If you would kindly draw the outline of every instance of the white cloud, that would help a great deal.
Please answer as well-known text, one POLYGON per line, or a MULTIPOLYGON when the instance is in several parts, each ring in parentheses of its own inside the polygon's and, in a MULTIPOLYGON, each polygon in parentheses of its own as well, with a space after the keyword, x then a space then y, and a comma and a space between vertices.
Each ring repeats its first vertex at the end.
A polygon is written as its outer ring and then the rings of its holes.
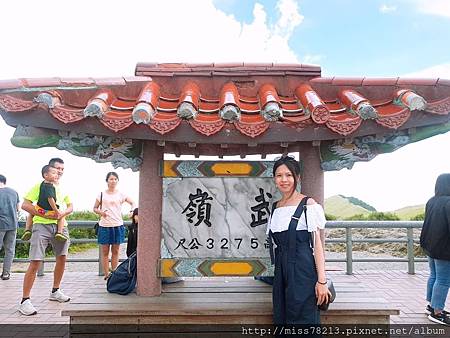
POLYGON ((312 54, 306 54, 302 59, 302 63, 307 64, 313 64, 320 65, 321 61, 322 61, 325 59, 325 55, 319 54, 314 55, 312 54))
POLYGON ((450 1, 446 0, 415 0, 417 8, 420 12, 433 15, 441 16, 450 17, 450 1))
POLYGON ((276 30, 278 35, 283 36, 290 36, 295 28, 304 20, 304 16, 299 13, 298 7, 297 3, 293 0, 280 0, 277 4, 277 9, 280 14, 280 18, 276 24, 276 30))
POLYGON ((391 13, 396 11, 397 9, 397 7, 393 5, 390 6, 386 4, 382 4, 379 9, 380 12, 383 13, 391 13))
POLYGON ((2 61, 0 65, 0 78, 64 76, 111 76, 132 75, 136 61, 181 62, 222 62, 233 61, 262 62, 297 62, 295 54, 289 47, 288 42, 294 30, 303 21, 296 4, 293 0, 282 0, 277 6, 278 17, 272 25, 267 22, 267 10, 260 4, 255 5, 253 13, 254 17, 250 24, 245 24, 215 8, 210 0, 186 1, 128 1, 125 7, 120 0, 78 1, 55 2, 50 0, 36 1, 20 0, 3 4, 0 28, 2 32, 2 61))
MULTIPOLYGON (((275 18, 268 19, 268 10, 259 4, 255 5, 252 20, 247 24, 237 21, 232 15, 228 15, 214 7, 212 0, 181 1, 170 0, 160 1, 140 1, 102 0, 94 1, 82 0, 58 2, 50 0, 33 1, 18 0, 2 3, 2 17, 0 24, 2 35, 2 58, 0 64, 0 79, 31 77, 71 76, 76 77, 109 77, 133 75, 135 64, 140 61, 159 62, 298 62, 297 57, 288 43, 295 29, 303 20, 294 0, 283 0, 278 3, 275 18)), ((0 153, 3 157, 0 166, 0 172, 8 178, 8 184, 19 191, 22 196, 30 186, 40 180, 39 170, 48 159, 55 156, 62 157, 67 162, 64 184, 73 196, 75 209, 90 209, 96 195, 104 185, 104 174, 112 169, 111 164, 97 164, 92 160, 73 156, 68 153, 49 148, 33 150, 12 147, 9 140, 14 130, 0 118, 0 153), (7 153, 9 160, 4 160, 7 153)), ((138 174, 130 171, 119 170, 122 189, 130 193, 134 199, 138 199, 138 174)))
POLYGON ((420 70, 416 72, 406 74, 402 77, 431 78, 441 78, 450 79, 450 62, 446 63, 432 66, 422 70, 420 70))

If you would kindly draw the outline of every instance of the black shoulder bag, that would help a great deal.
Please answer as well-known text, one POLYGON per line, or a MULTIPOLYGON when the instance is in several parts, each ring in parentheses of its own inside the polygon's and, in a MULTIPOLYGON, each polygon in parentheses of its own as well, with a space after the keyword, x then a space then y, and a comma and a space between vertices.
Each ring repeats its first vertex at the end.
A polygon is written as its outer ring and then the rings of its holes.
MULTIPOLYGON (((96 222, 94 226, 94 232, 96 236, 98 236, 99 226, 99 222, 96 222)), ((102 191, 100 197, 100 202, 98 208, 101 209, 102 207, 102 191)))

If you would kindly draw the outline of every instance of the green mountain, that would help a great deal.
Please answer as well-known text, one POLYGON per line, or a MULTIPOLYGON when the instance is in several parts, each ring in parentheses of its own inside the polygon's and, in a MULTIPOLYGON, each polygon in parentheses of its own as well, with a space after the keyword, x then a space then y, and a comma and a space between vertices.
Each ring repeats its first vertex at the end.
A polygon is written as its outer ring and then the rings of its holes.
MULTIPOLYGON (((359 214, 366 215, 377 211, 374 207, 357 198, 340 195, 336 195, 325 199, 324 207, 326 214, 335 216, 338 219, 342 220, 359 214)), ((424 213, 425 209, 425 204, 421 205, 409 206, 388 212, 398 216, 402 220, 408 220, 420 214, 424 213)))
POLYGON ((393 211, 391 212, 395 214, 402 220, 409 220, 414 217, 425 212, 425 203, 421 205, 409 206, 399 209, 393 211))
POLYGON ((356 198, 352 197, 348 197, 341 195, 336 195, 325 199, 324 205, 325 212, 330 215, 336 216, 338 220, 339 219, 344 219, 359 214, 366 215, 372 212, 376 212, 376 209, 368 204, 356 198))

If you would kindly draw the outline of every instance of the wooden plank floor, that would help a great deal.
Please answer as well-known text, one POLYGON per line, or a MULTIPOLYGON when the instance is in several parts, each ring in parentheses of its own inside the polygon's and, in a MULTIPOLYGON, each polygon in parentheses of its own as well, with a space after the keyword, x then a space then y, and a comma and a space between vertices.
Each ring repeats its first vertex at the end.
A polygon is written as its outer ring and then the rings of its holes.
MULTIPOLYGON (((107 293, 104 280, 94 272, 65 272, 62 289, 72 300, 68 303, 50 302, 48 298, 52 284, 52 275, 49 271, 42 277, 37 277, 31 296, 31 300, 38 311, 37 315, 27 317, 20 314, 17 309, 21 298, 23 279, 24 273, 13 273, 10 280, 0 282, 0 297, 2 304, 0 311, 0 323, 7 324, 69 324, 69 317, 61 314, 79 304, 88 298, 90 303, 99 301, 106 298, 117 303, 123 298, 134 298, 133 302, 142 302, 133 294, 126 296, 111 295, 107 293), (88 295, 97 295, 95 299, 88 295)), ((338 297, 335 304, 331 305, 331 310, 338 307, 351 291, 366 290, 367 294, 375 298, 381 298, 386 300, 389 308, 400 309, 400 314, 390 316, 390 324, 421 324, 428 325, 432 324, 427 317, 425 310, 426 305, 425 294, 428 271, 418 271, 414 276, 399 270, 370 270, 368 271, 358 271, 351 275, 347 275, 341 271, 334 271, 330 273, 338 288, 338 297)), ((233 292, 243 287, 248 292, 253 292, 261 288, 268 288, 262 283, 246 287, 244 283, 230 279, 226 290, 233 292)), ((202 287, 207 286, 217 291, 219 287, 207 280, 202 280, 202 284, 190 287, 191 292, 201 292, 202 287)), ((164 286, 166 293, 176 293, 183 290, 180 285, 164 286)), ((450 297, 448 297, 446 308, 450 308, 450 297)), ((223 293, 225 299, 227 293, 223 293)))
MULTIPOLYGON (((251 278, 216 278, 188 279, 178 283, 163 286, 163 293, 158 297, 139 297, 135 294, 124 296, 105 293, 103 288, 94 288, 85 291, 83 295, 70 303, 61 314, 71 316, 71 323, 97 323, 110 321, 128 323, 229 323, 245 323, 272 324, 272 305, 271 286, 251 278)), ((399 311, 387 303, 383 297, 374 295, 360 282, 350 282, 343 276, 334 276, 334 282, 338 296, 327 312, 323 314, 323 323, 353 323, 366 320, 369 315, 372 323, 389 323, 389 315, 397 315, 399 311)))

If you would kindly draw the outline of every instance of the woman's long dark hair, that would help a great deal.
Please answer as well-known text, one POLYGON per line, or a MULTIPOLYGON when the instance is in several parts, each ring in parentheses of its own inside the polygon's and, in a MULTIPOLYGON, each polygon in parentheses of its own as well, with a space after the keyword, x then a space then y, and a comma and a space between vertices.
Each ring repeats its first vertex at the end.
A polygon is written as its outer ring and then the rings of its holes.
POLYGON ((293 176, 294 178, 294 188, 289 197, 291 197, 296 189, 299 180, 300 172, 301 171, 299 162, 294 158, 290 156, 282 156, 282 157, 275 161, 273 168, 273 177, 275 177, 275 173, 278 168, 282 165, 286 165, 286 166, 293 176))
POLYGON ((138 225, 138 224, 135 220, 135 216, 138 215, 138 208, 135 208, 133 211, 131 218, 131 227, 137 227, 138 225))

